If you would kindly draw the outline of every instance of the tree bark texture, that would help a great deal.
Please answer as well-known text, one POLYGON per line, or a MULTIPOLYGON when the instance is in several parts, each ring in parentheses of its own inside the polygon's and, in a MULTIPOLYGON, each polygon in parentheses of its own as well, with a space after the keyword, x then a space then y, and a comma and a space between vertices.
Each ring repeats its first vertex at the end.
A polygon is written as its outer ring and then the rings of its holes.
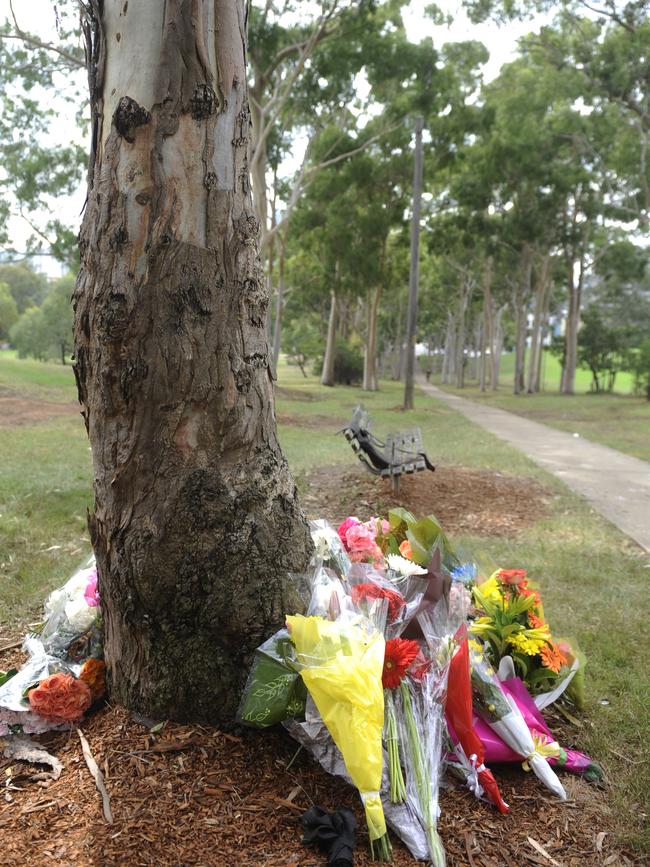
POLYGON ((75 291, 75 374, 93 454, 95 504, 88 521, 98 566, 110 691, 114 700, 151 717, 227 724, 232 721, 252 650, 299 604, 287 573, 304 568, 312 546, 289 471, 277 439, 265 322, 268 298, 258 254, 259 224, 252 209, 247 158, 250 122, 246 91, 245 0, 92 1, 83 21, 89 62, 93 126, 88 198, 80 238, 81 269, 75 291))

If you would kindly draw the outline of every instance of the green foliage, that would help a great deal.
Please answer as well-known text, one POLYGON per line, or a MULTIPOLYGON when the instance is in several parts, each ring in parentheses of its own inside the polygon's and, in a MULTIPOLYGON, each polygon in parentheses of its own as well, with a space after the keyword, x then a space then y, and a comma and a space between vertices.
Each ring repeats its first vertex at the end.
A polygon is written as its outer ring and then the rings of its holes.
POLYGON ((68 274, 53 283, 51 289, 40 308, 28 308, 11 330, 10 337, 21 358, 30 356, 39 360, 59 359, 64 363, 72 348, 72 328, 73 314, 70 300, 75 278, 73 274, 68 274))
MULTIPOLYGON (((334 383, 351 386, 360 384, 363 376, 363 355, 357 345, 338 336, 336 343, 334 366, 334 383)), ((314 372, 318 377, 322 373, 323 357, 321 356, 314 365, 314 372)))
POLYGON ((619 331, 606 325, 603 321, 597 307, 593 306, 584 311, 582 326, 578 335, 578 361, 592 372, 592 387, 595 392, 612 391, 617 373, 625 365, 621 353, 621 340, 619 331))
POLYGON ((18 308, 7 284, 0 282, 0 340, 6 340, 12 327, 18 321, 18 308))
POLYGON ((307 377, 306 366, 320 357, 322 366, 322 355, 324 346, 322 336, 319 330, 317 316, 303 316, 300 320, 295 319, 285 327, 283 337, 284 350, 290 363, 295 363, 300 369, 304 377, 307 377))
POLYGON ((48 281, 44 273, 34 271, 28 264, 0 264, 0 282, 8 285, 20 315, 31 306, 39 307, 48 291, 48 281))

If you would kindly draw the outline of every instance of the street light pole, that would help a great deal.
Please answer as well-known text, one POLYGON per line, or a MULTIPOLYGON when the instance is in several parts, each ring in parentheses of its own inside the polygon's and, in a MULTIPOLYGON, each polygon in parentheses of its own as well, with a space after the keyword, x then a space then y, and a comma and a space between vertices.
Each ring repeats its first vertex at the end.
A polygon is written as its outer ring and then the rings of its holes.
POLYGON ((419 274, 419 245, 421 202, 423 179, 423 158, 422 143, 423 117, 417 116, 415 120, 415 145, 412 219, 411 230, 409 296, 407 324, 406 367, 404 402, 404 410, 413 409, 414 401, 415 349, 417 334, 417 313, 419 274))

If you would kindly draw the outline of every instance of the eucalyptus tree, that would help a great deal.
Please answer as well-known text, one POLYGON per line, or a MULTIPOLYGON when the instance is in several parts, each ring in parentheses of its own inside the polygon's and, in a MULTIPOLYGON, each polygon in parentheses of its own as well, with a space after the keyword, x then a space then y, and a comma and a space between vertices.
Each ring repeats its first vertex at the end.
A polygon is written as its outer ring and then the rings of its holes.
POLYGON ((179 0, 172 3, 111 1, 86 5, 83 20, 91 88, 92 141, 87 204, 80 236, 81 267, 75 291, 75 374, 93 454, 95 506, 88 522, 97 559, 105 629, 105 652, 112 694, 119 701, 150 716, 226 723, 232 721, 249 654, 296 606, 287 572, 300 570, 309 558, 311 545, 292 479, 277 439, 265 323, 268 298, 258 255, 258 223, 252 208, 248 162, 250 129, 245 58, 246 3, 242 0, 179 0))

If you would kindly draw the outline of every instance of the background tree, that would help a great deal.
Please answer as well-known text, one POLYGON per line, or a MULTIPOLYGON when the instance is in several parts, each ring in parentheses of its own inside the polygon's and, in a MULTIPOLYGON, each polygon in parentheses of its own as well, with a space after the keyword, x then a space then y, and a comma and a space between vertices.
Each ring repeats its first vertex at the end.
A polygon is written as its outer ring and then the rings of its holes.
POLYGON ((10 330, 18 320, 18 308, 7 284, 0 282, 0 341, 7 340, 10 330))

